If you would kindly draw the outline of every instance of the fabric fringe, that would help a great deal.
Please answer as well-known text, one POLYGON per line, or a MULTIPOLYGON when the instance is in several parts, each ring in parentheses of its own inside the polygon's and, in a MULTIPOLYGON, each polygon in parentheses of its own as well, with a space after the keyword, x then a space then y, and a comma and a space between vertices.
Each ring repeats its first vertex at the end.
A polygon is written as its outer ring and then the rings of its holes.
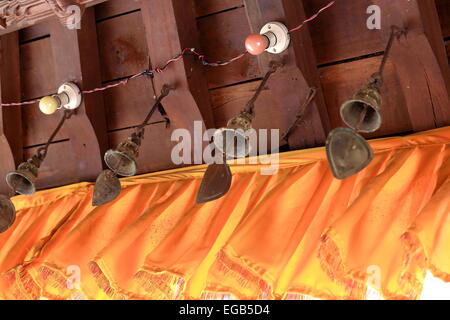
POLYGON ((154 268, 146 266, 138 271, 133 278, 146 293, 146 298, 153 300, 180 300, 185 289, 186 280, 179 275, 168 271, 164 271, 154 268))
MULTIPOLYGON (((395 294, 386 290, 382 290, 382 296, 388 300, 416 300, 420 298, 427 269, 429 268, 426 255, 419 239, 413 232, 407 232, 400 238, 405 247, 405 256, 403 264, 403 269, 398 280, 401 291, 395 294)), ((367 281, 368 275, 360 271, 351 271, 345 266, 337 244, 331 239, 336 236, 333 230, 329 230, 322 238, 318 254, 322 268, 325 270, 329 277, 346 288, 349 294, 349 299, 356 299, 360 300, 367 299, 367 281)), ((450 281, 450 277, 446 277, 447 275, 436 272, 441 279, 450 281)))
POLYGON ((201 295, 200 301, 201 300, 210 300, 214 301, 225 300, 238 300, 237 297, 230 293, 224 292, 204 291, 203 291, 201 295))
POLYGON ((330 237, 334 230, 329 230, 326 234, 322 236, 318 254, 318 256, 322 268, 332 280, 343 286, 348 293, 348 299, 362 300, 366 299, 367 287, 366 283, 367 279, 367 274, 359 271, 350 271, 345 265, 343 261, 342 256, 338 247, 334 241, 330 237))
POLYGON ((35 282, 33 278, 25 268, 24 266, 20 265, 4 273, 4 278, 6 282, 10 285, 12 289, 10 293, 15 299, 20 300, 39 300, 42 295, 40 286, 35 282))
POLYGON ((450 283, 450 274, 442 271, 435 267, 434 265, 430 264, 429 263, 428 269, 431 271, 434 276, 442 280, 447 283, 450 283))
POLYGON ((6 281, 11 285, 12 289, 11 293, 14 298, 20 300, 74 300, 86 300, 86 296, 78 289, 69 289, 67 285, 67 278, 64 273, 57 268, 44 264, 37 269, 37 276, 35 279, 31 274, 24 266, 18 266, 4 274, 6 281))
POLYGON ((42 286, 43 292, 43 297, 49 298, 53 300, 85 300, 86 298, 85 294, 78 288, 70 289, 68 284, 69 282, 69 278, 62 269, 55 266, 51 266, 47 264, 45 264, 38 268, 38 278, 44 285, 42 286), (50 289, 53 292, 49 292, 50 289))
POLYGON ((249 299, 262 300, 274 298, 270 285, 265 281, 243 261, 240 259, 224 252, 224 248, 217 254, 217 258, 212 268, 212 270, 229 279, 233 279, 238 286, 234 288, 214 288, 213 290, 207 289, 211 291, 227 293, 235 296, 241 299, 249 299), (249 297, 242 293, 245 289, 255 293, 249 297))
POLYGON ((422 245, 417 235, 413 231, 409 231, 402 235, 401 240, 404 245, 405 251, 405 256, 403 266, 404 268, 399 280, 399 283, 404 291, 404 295, 406 299, 419 299, 422 291, 428 263, 428 261, 422 245))
POLYGON ((131 299, 131 295, 123 294, 120 289, 113 287, 112 282, 105 274, 100 267, 97 262, 91 261, 89 264, 89 269, 96 281, 98 287, 109 297, 114 300, 127 300, 131 299))

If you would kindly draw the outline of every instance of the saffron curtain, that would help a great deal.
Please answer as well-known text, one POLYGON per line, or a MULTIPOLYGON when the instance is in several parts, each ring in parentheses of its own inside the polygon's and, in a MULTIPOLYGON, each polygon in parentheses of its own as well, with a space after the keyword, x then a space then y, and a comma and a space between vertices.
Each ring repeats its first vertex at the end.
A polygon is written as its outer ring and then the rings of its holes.
POLYGON ((415 299, 419 297, 427 269, 446 281, 450 281, 450 127, 413 135, 370 142, 376 155, 370 166, 358 175, 343 181, 334 179, 329 169, 323 148, 281 154, 278 173, 274 175, 260 175, 261 165, 232 164, 233 182, 230 193, 220 200, 202 205, 195 205, 196 193, 206 166, 181 169, 122 180, 123 192, 113 203, 97 208, 91 207, 93 184, 86 183, 40 192, 32 197, 17 197, 13 199, 18 211, 16 223, 7 233, 0 235, 0 299, 298 299, 308 296, 327 299, 364 299, 369 289, 379 290, 388 299, 415 299))

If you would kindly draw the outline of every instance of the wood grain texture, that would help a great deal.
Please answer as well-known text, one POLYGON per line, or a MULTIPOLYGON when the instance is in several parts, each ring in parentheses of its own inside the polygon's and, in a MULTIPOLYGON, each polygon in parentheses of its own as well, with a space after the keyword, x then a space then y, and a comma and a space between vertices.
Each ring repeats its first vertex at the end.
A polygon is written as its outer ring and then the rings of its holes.
MULTIPOLYGON (((175 0, 141 0, 143 19, 146 30, 146 36, 150 59, 153 67, 164 66, 169 57, 174 57, 186 48, 198 48, 198 35, 195 17, 193 1, 175 0), (158 15, 154 15, 154 8, 158 8, 158 15), (160 32, 153 32, 156 28, 160 32)), ((207 84, 203 66, 191 56, 184 57, 155 77, 155 84, 159 91, 166 84, 175 86, 176 90, 166 100, 167 112, 185 117, 186 128, 192 128, 194 120, 203 121, 206 127, 212 127, 213 120, 207 88, 207 84)))
POLYGON ((442 33, 444 37, 450 37, 450 1, 446 0, 436 0, 436 5, 440 20, 440 24, 442 29, 442 33))
MULTIPOLYGON (((203 53, 208 57, 209 61, 225 61, 240 54, 245 50, 244 45, 246 37, 252 32, 247 21, 245 8, 239 8, 234 10, 207 17, 198 21, 201 48, 203 53)), ((215 88, 233 84, 261 77, 257 59, 255 57, 247 56, 234 63, 225 67, 210 67, 206 69, 209 88, 215 88)))
MULTIPOLYGON (((22 141, 21 107, 0 107, 0 177, 4 177, 9 171, 14 171, 17 165, 21 162, 23 154, 22 141)), ((18 33, 14 32, 0 37, 0 103, 10 103, 20 100, 20 69, 19 40, 18 33)), ((5 179, 0 178, 0 193, 8 195, 10 191, 6 184, 5 179)))
POLYGON ((197 16, 202 16, 209 15, 223 11, 243 6, 243 0, 223 0, 219 1, 203 0, 196 0, 195 3, 196 12, 197 16))
MULTIPOLYGON (((383 16, 392 25, 396 25, 407 29, 407 35, 394 42, 391 57, 395 64, 399 75, 400 85, 404 93, 412 123, 415 131, 429 130, 435 126, 439 127, 450 124, 450 70, 445 50, 443 39, 435 6, 430 1, 404 0, 387 3, 388 13, 383 16)), ((389 36, 389 31, 384 30, 385 38, 389 36)))
MULTIPOLYGON (((145 118, 149 110, 154 103, 154 94, 150 79, 146 78, 140 78, 130 82, 127 86, 120 86, 104 92, 104 98, 107 121, 107 127, 108 131, 112 131, 139 125, 145 118)), ((162 120, 158 113, 151 119, 162 120)))
POLYGON ((110 19, 112 17, 136 10, 140 10, 140 5, 139 0, 109 0, 103 3, 96 6, 96 20, 110 19))
MULTIPOLYGON (((87 9, 82 24, 82 31, 68 30, 56 23, 51 27, 51 36, 53 53, 55 64, 55 72, 59 83, 70 81, 77 83, 82 88, 93 88, 101 86, 100 63, 98 53, 95 18, 93 9, 87 9)), ((77 178, 81 181, 94 181, 103 168, 103 156, 108 147, 105 113, 103 99, 101 92, 83 96, 83 102, 74 115, 65 125, 72 149, 71 157, 75 159, 77 178)))
MULTIPOLYGON (((72 144, 68 141, 52 144, 49 148, 48 154, 39 171, 39 175, 36 184, 36 188, 40 190, 67 185, 74 183, 79 182, 77 167, 76 158, 72 156, 73 152, 72 144)), ((26 148, 24 151, 24 161, 36 154, 38 147, 34 148, 26 148)))
POLYGON ((50 38, 46 38, 41 40, 25 44, 20 47, 22 86, 22 100, 29 100, 41 97, 55 92, 58 86, 55 79, 54 62, 50 38))
POLYGON ((103 21, 97 24, 102 75, 102 81, 108 81, 128 76, 145 70, 148 66, 148 51, 146 42, 145 31, 141 12, 135 12, 114 19, 103 21))

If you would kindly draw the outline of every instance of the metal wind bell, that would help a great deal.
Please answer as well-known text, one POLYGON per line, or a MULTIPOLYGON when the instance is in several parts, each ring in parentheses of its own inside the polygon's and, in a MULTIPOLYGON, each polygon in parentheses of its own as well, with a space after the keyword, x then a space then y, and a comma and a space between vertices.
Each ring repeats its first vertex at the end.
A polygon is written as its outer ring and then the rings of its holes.
MULTIPOLYGON (((150 125, 149 121, 157 109, 164 114, 161 104, 162 100, 169 95, 170 91, 175 88, 164 85, 158 98, 142 124, 136 127, 135 132, 125 141, 119 144, 117 148, 106 152, 104 158, 105 162, 109 169, 102 172, 98 177, 95 185, 92 206, 100 206, 106 204, 114 200, 120 195, 121 189, 121 185, 118 176, 128 177, 133 176, 137 173, 137 165, 136 161, 139 155, 139 150, 145 134, 145 127, 150 125)), ((170 122, 169 118, 165 117, 167 126, 170 122)))
POLYGON ((63 126, 66 120, 67 120, 74 114, 74 110, 65 110, 64 114, 57 127, 45 145, 37 150, 37 153, 27 161, 19 165, 16 171, 8 173, 6 177, 6 181, 9 187, 16 193, 29 196, 34 194, 36 191, 36 183, 38 176, 38 172, 41 165, 47 156, 48 150, 54 139, 63 126))
POLYGON ((216 152, 222 153, 222 163, 214 163, 209 165, 206 171, 197 195, 196 203, 201 204, 216 200, 227 194, 231 186, 232 178, 231 170, 227 162, 228 159, 244 158, 250 154, 251 148, 248 137, 245 133, 252 129, 252 121, 255 116, 255 103, 258 98, 265 87, 271 75, 274 74, 281 65, 273 62, 271 62, 269 69, 252 99, 248 101, 246 108, 228 122, 227 127, 217 130, 214 135, 213 139, 216 152))
POLYGON ((396 26, 392 26, 390 37, 379 70, 372 75, 370 82, 357 92, 353 98, 343 103, 340 109, 340 114, 343 121, 350 128, 338 128, 334 130, 329 134, 326 145, 327 156, 333 175, 338 179, 345 179, 358 173, 367 167, 373 159, 373 150, 367 142, 358 132, 363 133, 371 133, 376 131, 382 126, 382 118, 381 113, 382 99, 380 91, 384 81, 383 76, 384 70, 391 51, 394 40, 400 38, 406 31, 396 26))

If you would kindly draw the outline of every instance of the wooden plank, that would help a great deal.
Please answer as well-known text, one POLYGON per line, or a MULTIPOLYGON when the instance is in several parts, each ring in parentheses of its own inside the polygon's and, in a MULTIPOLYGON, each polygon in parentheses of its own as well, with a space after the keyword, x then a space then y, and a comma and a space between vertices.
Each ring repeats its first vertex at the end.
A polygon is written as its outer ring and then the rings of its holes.
MULTIPOLYGON (((416 132, 450 124, 450 70, 435 6, 431 2, 400 0, 385 5, 383 12, 387 12, 382 16, 392 25, 407 28, 408 32, 406 37, 394 42, 391 57, 397 69, 401 87, 404 93, 413 127, 416 132)), ((384 29, 384 38, 388 37, 389 31, 384 29)))
POLYGON ((194 0, 195 4, 196 12, 197 16, 202 16, 209 15, 234 8, 241 7, 244 5, 242 0, 223 0, 219 1, 201 0, 194 0))
POLYGON ((139 0, 110 0, 101 4, 100 4, 95 7, 96 19, 101 20, 109 18, 114 16, 121 15, 125 13, 137 10, 140 10, 140 5, 139 0))
MULTIPOLYGON (((149 110, 154 103, 153 92, 151 82, 149 79, 140 78, 133 81, 130 81, 128 85, 114 88, 104 92, 104 97, 107 121, 107 125, 108 131, 112 131, 139 125, 145 118, 149 110)), ((152 121, 157 120, 162 120, 162 119, 157 112, 152 119, 152 121)))
MULTIPOLYGON (((236 56, 245 51, 244 43, 246 38, 251 32, 246 16, 245 8, 241 8, 207 17, 199 20, 198 24, 200 39, 202 53, 206 55, 210 61, 224 61, 236 56)), ((215 88, 259 78, 261 75, 256 57, 247 56, 225 67, 211 67, 206 69, 209 88, 215 88)))
MULTIPOLYGON (((56 76, 59 83, 70 81, 77 83, 82 89, 93 88, 101 86, 100 64, 98 54, 96 26, 93 8, 86 10, 82 23, 82 31, 68 30, 56 22, 51 29, 51 36, 55 66, 56 76)), ((108 146, 106 131, 106 120, 104 110, 103 97, 101 93, 84 95, 82 104, 75 115, 65 124, 72 148, 72 152, 70 156, 76 159, 77 178, 81 181, 94 181, 103 168, 103 156, 108 146)))
MULTIPOLYGON (((163 66, 169 58, 177 55, 185 49, 198 47, 197 32, 193 2, 184 0, 141 0, 141 9, 146 30, 147 43, 149 48, 149 55, 153 66, 163 66)), ((164 84, 175 85, 177 89, 164 100, 164 104, 171 119, 178 119, 185 124, 184 128, 192 131, 195 121, 203 121, 206 127, 213 126, 212 113, 207 88, 207 84, 203 65, 191 56, 185 56, 176 63, 171 65, 162 74, 158 74, 155 78, 155 85, 159 93, 164 84)))
MULTIPOLYGON (((372 1, 337 1, 333 7, 323 13, 309 25, 317 58, 318 64, 325 64, 348 59, 368 55, 377 52, 383 51, 385 43, 378 35, 379 30, 368 30, 366 21, 369 16, 365 13, 369 5, 377 5, 381 6, 386 2, 392 0, 374 0, 372 1)), ((320 0, 310 0, 304 1, 306 16, 311 16, 317 12, 327 2, 320 0)), ((382 28, 388 28, 384 20, 382 22, 382 28)))
POLYGON ((136 12, 125 15, 101 22, 97 24, 102 74, 102 81, 109 81, 131 75, 145 70, 148 66, 148 51, 146 43, 145 30, 142 20, 142 16, 141 12, 136 12))
MULTIPOLYGON (((317 63, 312 49, 312 42, 307 25, 303 31, 291 34, 291 45, 283 54, 273 55, 266 53, 258 56, 260 67, 265 73, 271 61, 278 61, 284 64, 283 68, 272 77, 269 82, 274 100, 284 107, 288 106, 293 109, 298 108, 303 104, 311 88, 315 87, 318 91, 305 120, 292 135, 289 140, 289 144, 294 148, 303 148, 323 145, 330 130, 329 118, 323 96, 318 72, 316 67, 317 63), (307 123, 312 124, 307 127, 307 123)), ((295 25, 307 18, 301 1, 283 0, 272 1, 264 0, 245 0, 246 9, 252 32, 257 33, 267 22, 276 21, 283 22, 287 25, 295 25)))
POLYGON ((440 22, 442 30, 442 33, 444 37, 450 37, 450 2, 447 0, 436 0, 436 4, 438 13, 439 14, 440 22))
POLYGON ((51 48, 51 42, 49 37, 41 40, 21 45, 20 49, 22 84, 22 100, 29 100, 41 97, 55 92, 57 88, 57 84, 55 78, 53 54, 51 48))
POLYGON ((29 42, 42 37, 49 36, 50 32, 50 27, 53 22, 51 21, 54 19, 49 19, 49 20, 20 30, 19 32, 20 40, 21 43, 25 42, 29 42))
MULTIPOLYGON (((58 84, 55 77, 55 72, 53 55, 50 38, 46 38, 24 44, 20 46, 21 56, 22 101, 34 99, 47 95, 51 95, 57 91, 58 84)), ((22 106, 22 112, 23 134, 23 145, 26 147, 35 146, 46 142, 60 120, 60 114, 45 115, 39 111, 38 104, 35 104, 22 106)), ((68 139, 68 135, 63 127, 56 137, 56 141, 68 139)))
MULTIPOLYGON (((8 195, 10 191, 6 184, 5 176, 9 171, 14 171, 17 165, 21 162, 23 154, 22 143, 21 107, 0 107, 0 193, 8 195)), ((20 62, 18 32, 0 37, 0 103, 8 103, 20 101, 20 62)))

